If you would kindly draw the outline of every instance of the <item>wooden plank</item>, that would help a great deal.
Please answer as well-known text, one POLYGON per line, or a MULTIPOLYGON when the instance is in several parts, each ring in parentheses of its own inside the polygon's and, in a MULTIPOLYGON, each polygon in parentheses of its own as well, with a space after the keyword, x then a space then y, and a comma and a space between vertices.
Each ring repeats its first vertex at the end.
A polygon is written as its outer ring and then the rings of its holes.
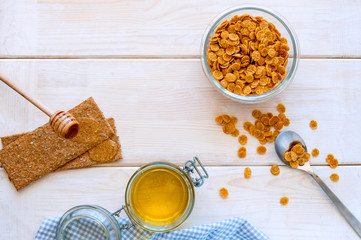
MULTIPOLYGON (((267 144, 268 152, 262 157, 255 152, 259 143, 251 136, 247 145, 247 158, 238 159, 237 151, 240 146, 236 138, 224 134, 214 120, 217 115, 226 113, 237 116, 239 120, 238 127, 242 134, 246 133, 242 128, 242 122, 253 120, 251 113, 253 109, 276 112, 276 105, 281 102, 287 106, 287 115, 291 120, 291 125, 284 129, 291 129, 301 134, 307 143, 310 150, 315 147, 320 148, 320 156, 311 160, 312 165, 326 164, 325 158, 328 153, 333 153, 341 164, 361 164, 357 150, 359 146, 357 140, 361 134, 359 126, 361 115, 359 111, 361 83, 358 78, 361 74, 360 64, 361 60, 302 60, 294 81, 284 93, 269 102, 253 105, 237 103, 227 99, 218 93, 207 81, 201 69, 199 60, 1 60, 0 65, 2 73, 19 82, 33 94, 53 109, 69 109, 92 95, 108 118, 114 116, 123 149, 124 159, 110 166, 138 166, 151 161, 168 160, 180 164, 196 155, 207 165, 262 165, 281 164, 274 152, 273 144, 267 144), (310 119, 318 120, 319 128, 315 131, 309 128, 310 119)), ((0 106, 1 110, 0 121, 0 136, 32 130, 48 121, 48 117, 22 99, 4 84, 0 84, 0 106)))
MULTIPOLYGON (((213 0, 191 1, 155 1, 127 0, 123 1, 115 0, 100 1, 90 0, 55 1, 45 0, 26 0, 12 1, 8 0, 0 2, 0 33, 0 56, 8 58, 25 57, 118 57, 136 57, 140 56, 157 57, 177 57, 184 56, 199 57, 201 39, 206 26, 219 14, 227 8, 234 7, 241 4, 238 0, 222 1, 213 0)), ((266 0, 260 0, 251 2, 258 5, 270 7, 284 16, 296 30, 300 41, 302 57, 361 57, 361 46, 357 40, 361 38, 361 32, 357 27, 361 21, 361 16, 359 12, 360 0, 330 1, 314 1, 310 0, 296 1, 279 0, 270 2, 266 0)))
MULTIPOLYGON (((357 239, 356 235, 314 181, 305 173, 282 166, 280 176, 274 176, 270 174, 269 167, 259 166, 252 166, 253 175, 251 179, 243 179, 243 173, 244 167, 207 167, 210 177, 202 187, 196 190, 196 201, 193 213, 182 228, 213 222, 235 216, 246 219, 274 239, 357 239), (228 199, 222 199, 218 194, 220 187, 226 187, 230 193, 228 199), (284 196, 290 197, 290 203, 286 206, 280 206, 279 199, 284 196)), ((0 230, 3 239, 27 239, 35 235, 41 221, 45 217, 61 216, 65 211, 77 205, 84 204, 94 204, 102 206, 112 212, 120 208, 123 203, 125 187, 130 176, 137 168, 120 167, 122 168, 93 168, 60 172, 49 175, 20 192, 16 192, 8 180, 4 170, 0 168, 0 210, 2 214, 0 221, 0 230)), ((361 210, 358 205, 361 197, 361 189, 354 184, 361 181, 361 166, 345 166, 332 170, 327 167, 314 167, 317 173, 353 213, 357 218, 361 220, 361 210), (330 181, 329 176, 333 172, 337 172, 340 176, 340 181, 336 183, 330 181)))

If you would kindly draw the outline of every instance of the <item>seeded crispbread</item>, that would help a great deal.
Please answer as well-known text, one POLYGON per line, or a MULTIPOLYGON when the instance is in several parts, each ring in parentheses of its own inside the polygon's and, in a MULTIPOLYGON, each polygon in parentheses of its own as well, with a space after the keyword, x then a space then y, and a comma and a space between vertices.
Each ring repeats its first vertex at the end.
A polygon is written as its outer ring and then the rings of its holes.
POLYGON ((22 134, 17 134, 4 137, 1 137, 1 141, 3 148, 12 143, 13 142, 26 134, 28 133, 20 133, 22 134))
POLYGON ((16 140, 7 146, 0 150, 0 161, 2 165, 7 173, 10 180, 18 191, 70 161, 109 138, 114 132, 105 118, 103 114, 95 102, 93 98, 89 98, 71 110, 69 112, 80 122, 80 130, 78 135, 72 140, 67 140, 55 134, 48 123, 42 126, 16 140))
MULTIPOLYGON (((116 161, 123 158, 122 157, 121 150, 121 146, 119 142, 119 138, 116 134, 116 128, 115 123, 113 118, 108 118, 107 120, 110 125, 115 133, 107 140, 106 140, 73 160, 70 161, 64 165, 55 170, 56 171, 66 170, 71 169, 87 167, 103 163, 107 163, 116 161), (100 145, 109 142, 107 141, 111 141, 116 147, 116 152, 113 157, 109 157, 105 159, 103 158, 99 160, 93 160, 90 156, 89 151, 93 151, 100 147, 100 145)), ((3 137, 1 137, 1 141, 4 148, 12 142, 25 135, 30 133, 22 133, 24 134, 19 134, 3 137)), ((109 151, 111 150, 105 149, 105 151, 109 151)))

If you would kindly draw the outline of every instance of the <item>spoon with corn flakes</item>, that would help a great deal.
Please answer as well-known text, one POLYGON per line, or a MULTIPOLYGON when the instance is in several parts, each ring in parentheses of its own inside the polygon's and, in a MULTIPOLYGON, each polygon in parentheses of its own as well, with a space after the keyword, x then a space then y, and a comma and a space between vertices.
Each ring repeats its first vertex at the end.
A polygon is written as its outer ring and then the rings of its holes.
POLYGON ((279 134, 276 139, 275 144, 275 149, 278 156, 286 165, 306 172, 313 177, 313 178, 319 185, 328 196, 337 208, 342 215, 359 236, 361 238, 361 224, 356 218, 346 207, 340 200, 327 186, 318 176, 312 169, 309 162, 310 155, 307 151, 306 145, 302 138, 295 132, 291 131, 284 131, 279 134))

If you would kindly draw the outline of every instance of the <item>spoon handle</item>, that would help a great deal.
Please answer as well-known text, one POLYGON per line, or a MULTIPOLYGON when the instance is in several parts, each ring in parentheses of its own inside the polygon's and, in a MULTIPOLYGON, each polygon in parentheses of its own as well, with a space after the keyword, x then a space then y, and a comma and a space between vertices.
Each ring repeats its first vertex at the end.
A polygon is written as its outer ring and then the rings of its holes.
POLYGON ((315 173, 310 174, 323 190, 328 196, 337 208, 342 215, 354 230, 358 235, 361 239, 361 224, 357 219, 347 208, 340 200, 315 173))

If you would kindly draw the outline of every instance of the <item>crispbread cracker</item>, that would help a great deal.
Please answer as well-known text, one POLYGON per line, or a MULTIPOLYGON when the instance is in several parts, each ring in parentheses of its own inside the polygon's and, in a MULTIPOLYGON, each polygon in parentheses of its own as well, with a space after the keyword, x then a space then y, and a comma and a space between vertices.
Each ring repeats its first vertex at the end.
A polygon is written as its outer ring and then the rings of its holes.
POLYGON ((80 130, 78 135, 72 140, 67 140, 55 134, 48 123, 42 126, 16 140, 1 150, 0 151, 0 161, 8 175, 9 179, 13 183, 17 190, 21 189, 44 176, 48 173, 53 171, 109 138, 114 132, 106 120, 103 114, 95 102, 93 98, 89 98, 79 105, 69 111, 80 123, 80 130), (82 119, 86 119, 88 124, 93 122, 92 126, 86 126, 82 123, 82 119), (82 128, 88 130, 82 132, 82 128))
MULTIPOLYGON (((111 158, 105 161, 96 161, 91 159, 89 155, 89 151, 93 149, 98 147, 99 145, 96 146, 75 159, 70 161, 64 165, 55 170, 56 171, 66 170, 70 169, 87 167, 103 163, 113 162, 117 160, 122 159, 121 148, 121 146, 119 142, 119 138, 116 134, 116 128, 115 123, 113 118, 108 118, 107 120, 110 125, 115 133, 109 138, 110 140, 115 142, 117 146, 117 151, 114 157, 111 158)), ((25 135, 30 133, 22 133, 24 134, 19 134, 3 137, 1 137, 1 141, 4 148, 12 142, 25 135)))
POLYGON ((20 133, 22 134, 17 134, 4 137, 1 137, 1 141, 3 148, 12 143, 13 142, 26 134, 28 133, 20 133))

